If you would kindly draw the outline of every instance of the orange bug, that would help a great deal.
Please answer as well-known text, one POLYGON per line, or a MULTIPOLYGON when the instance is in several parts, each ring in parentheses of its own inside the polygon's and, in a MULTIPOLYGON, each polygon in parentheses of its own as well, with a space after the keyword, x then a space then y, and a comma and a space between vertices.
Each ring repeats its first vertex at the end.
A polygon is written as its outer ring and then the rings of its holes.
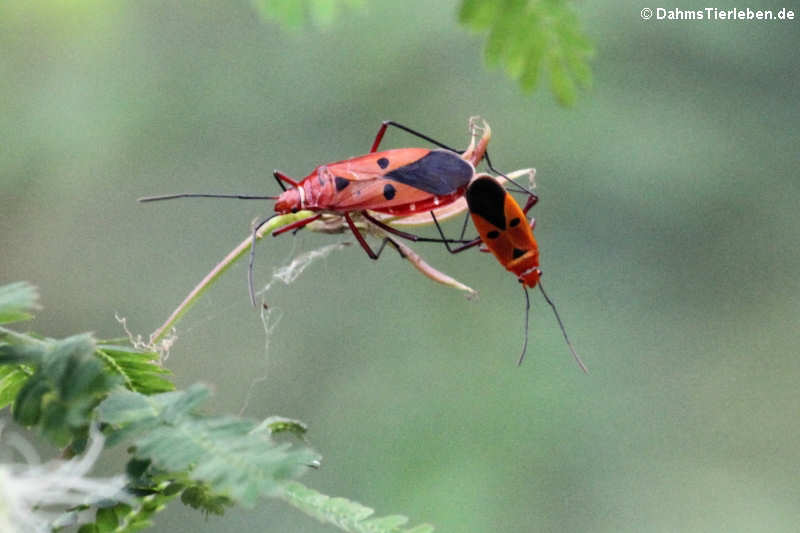
MULTIPOLYGON (((567 344, 576 362, 584 372, 588 373, 587 368, 575 350, 568 337, 562 321, 554 304, 544 290, 541 281, 542 272, 539 266, 539 248, 533 233, 535 218, 527 224, 527 212, 538 200, 537 195, 531 195, 523 209, 514 198, 493 177, 486 175, 479 175, 470 185, 466 192, 466 199, 472 219, 482 241, 504 267, 515 275, 521 284, 526 297, 525 338, 518 364, 522 364, 527 348, 530 299, 527 289, 538 286, 545 299, 552 309, 567 344)), ((464 248, 474 244, 469 242, 464 248)))

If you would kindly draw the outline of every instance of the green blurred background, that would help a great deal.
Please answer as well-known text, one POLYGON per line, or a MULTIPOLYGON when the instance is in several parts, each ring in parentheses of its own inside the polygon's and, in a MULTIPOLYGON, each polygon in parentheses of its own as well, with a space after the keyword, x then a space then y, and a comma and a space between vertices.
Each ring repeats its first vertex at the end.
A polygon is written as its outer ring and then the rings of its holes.
MULTIPOLYGON (((646 3, 579 3, 580 19, 595 45, 594 86, 572 109, 560 108, 545 87, 529 96, 483 59, 484 37, 457 23, 458 1, 374 1, 345 11, 333 24, 290 30, 260 18, 252 4, 242 2, 3 2, 0 6, 0 279, 30 281, 40 286, 44 307, 31 328, 56 337, 90 329, 105 337, 122 335, 115 311, 139 334, 151 333, 216 262, 246 236, 251 220, 271 212, 271 202, 193 201, 140 205, 137 196, 183 191, 274 194, 273 167, 301 178, 318 164, 364 153, 382 119, 398 120, 457 147, 465 145, 467 117, 480 113, 493 126, 493 161, 504 170, 536 166, 540 204, 534 209, 545 283, 592 374, 584 376, 571 359, 552 315, 535 292, 527 362, 515 365, 522 338, 523 302, 518 283, 488 255, 477 252, 452 256, 436 245, 414 246, 429 262, 482 293, 477 303, 426 279, 393 253, 373 263, 355 246, 315 264, 293 285, 270 291, 267 301, 284 316, 270 336, 247 300, 245 264, 234 267, 182 322, 168 362, 181 388, 199 380, 216 386, 214 412, 239 412, 252 379, 261 375, 244 414, 257 418, 275 413, 304 420, 325 463, 302 480, 318 490, 436 525, 438 531, 796 531, 800 520, 800 409, 798 339, 800 248, 800 69, 797 62, 800 22, 643 22, 639 13, 646 3)), ((265 501, 259 508, 207 519, 177 504, 158 516, 155 531, 332 531, 281 502, 265 501)), ((268 240, 259 247, 255 273, 260 283, 295 254, 348 238, 305 233, 268 240)), ((416 146, 420 142, 400 132, 389 132, 386 147, 416 146)), ((125 451, 115 450, 102 466, 118 468, 125 451)), ((752 8, 793 7, 765 2, 752 8)), ((722 1, 716 7, 749 7, 722 1)))

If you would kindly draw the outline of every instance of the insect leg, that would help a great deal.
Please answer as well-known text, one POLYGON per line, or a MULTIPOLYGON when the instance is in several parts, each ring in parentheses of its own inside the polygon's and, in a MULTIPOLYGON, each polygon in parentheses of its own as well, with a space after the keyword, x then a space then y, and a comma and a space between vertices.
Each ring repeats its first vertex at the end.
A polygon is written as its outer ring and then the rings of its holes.
POLYGON ((406 254, 402 251, 395 241, 389 237, 385 237, 383 240, 381 245, 378 250, 376 254, 379 257, 387 244, 391 244, 396 250, 402 258, 406 259, 406 254))
POLYGON ((388 127, 393 126, 442 148, 455 152, 460 153, 460 151, 454 149, 428 136, 408 127, 390 120, 382 122, 369 153, 376 152, 388 127))
POLYGON ((529 189, 517 183, 511 179, 505 174, 496 169, 491 162, 489 155, 488 150, 486 150, 483 157, 487 165, 487 168, 496 175, 501 177, 506 180, 511 188, 517 192, 523 193, 531 197, 536 197, 536 195, 529 189))
POLYGON ((274 177, 283 191, 287 190, 286 189, 284 182, 294 187, 298 186, 297 182, 285 174, 277 170, 272 173, 274 177))
POLYGON ((368 213, 363 211, 361 215, 375 225, 387 232, 402 238, 415 242, 429 242, 442 243, 446 244, 451 243, 457 244, 472 243, 472 240, 466 240, 462 239, 458 240, 448 239, 440 232, 443 238, 430 238, 420 236, 399 230, 377 219, 368 213))
POLYGON ((355 225, 352 219, 348 213, 344 213, 344 217, 352 233, 369 257, 374 260, 378 259, 379 255, 374 252, 366 241, 362 234, 355 225))
POLYGON ((377 253, 373 251, 361 233, 355 225, 349 213, 344 213, 344 217, 354 236, 370 258, 374 260, 378 259, 387 244, 390 244, 397 250, 401 257, 405 258, 405 255, 395 241, 389 237, 384 238, 377 252, 377 253))
MULTIPOLYGON (((523 213, 527 216, 528 211, 538 202, 538 196, 532 193, 529 197, 523 209, 523 213)), ((531 231, 535 229, 536 220, 534 217, 530 217, 530 224, 531 231)))
MULTIPOLYGON (((459 241, 447 240, 440 225, 434 213, 431 211, 431 216, 438 231, 442 238, 440 242, 442 242, 450 253, 455 254, 479 245, 482 243, 480 236, 472 240, 465 241, 463 240, 459 241), (461 246, 452 249, 449 245, 450 242, 464 242, 461 246)), ((466 227, 466 219, 464 225, 462 228, 462 238, 466 227)))
POLYGON ((537 203, 539 199, 537 195, 531 193, 524 207, 523 208, 523 212, 527 215, 528 211, 537 203))
POLYGON ((271 234, 275 237, 289 231, 299 229, 316 220, 322 217, 322 213, 317 213, 317 214, 307 218, 294 222, 275 231, 271 234))

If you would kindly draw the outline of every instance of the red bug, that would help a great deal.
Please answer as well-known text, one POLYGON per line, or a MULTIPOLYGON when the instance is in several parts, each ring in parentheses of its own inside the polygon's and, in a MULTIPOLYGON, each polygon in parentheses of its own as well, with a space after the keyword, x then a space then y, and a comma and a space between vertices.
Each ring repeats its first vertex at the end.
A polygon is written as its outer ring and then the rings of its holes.
MULTIPOLYGON (((318 212, 312 216, 281 228, 274 235, 300 228, 320 218, 323 213, 341 214, 361 246, 372 259, 378 258, 354 224, 350 213, 357 212, 386 231, 411 240, 429 240, 392 228, 368 214, 367 210, 399 216, 429 211, 452 202, 463 195, 468 185, 475 175, 475 167, 484 157, 492 131, 484 121, 482 138, 475 144, 475 138, 466 150, 460 153, 416 131, 392 121, 385 121, 381 126, 368 154, 316 167, 311 173, 298 182, 278 171, 273 172, 282 188, 284 182, 292 186, 278 197, 274 209, 279 214, 308 210, 318 212), (395 126, 439 146, 439 149, 405 148, 376 152, 388 126, 395 126)), ((470 130, 475 132, 475 117, 470 120, 470 130)))
MULTIPOLYGON (((486 122, 478 129, 476 117, 470 119, 470 130, 473 134, 472 142, 465 151, 459 152, 421 133, 392 121, 383 122, 368 154, 316 167, 308 176, 298 182, 279 171, 274 171, 274 176, 284 191, 280 196, 217 195, 191 193, 142 198, 141 202, 187 197, 221 197, 245 199, 276 199, 274 216, 305 210, 314 211, 314 215, 285 226, 274 232, 274 236, 289 231, 299 229, 320 218, 325 212, 343 216, 349 228, 370 258, 377 259, 389 239, 385 239, 377 253, 372 250, 352 219, 351 213, 356 213, 387 232, 413 241, 446 242, 467 242, 457 240, 424 238, 395 229, 369 214, 366 210, 398 216, 404 216, 432 210, 461 198, 475 175, 475 166, 485 158, 489 167, 493 170, 486 149, 491 136, 491 130, 486 122), (405 148, 376 152, 389 125, 394 126, 438 146, 436 149, 405 148), (482 137, 476 142, 476 132, 482 130, 482 137), (284 183, 292 187, 286 191, 284 183)), ((268 217, 254 225, 248 274, 251 302, 255 302, 252 278, 256 232, 273 217, 268 217)))
MULTIPOLYGON (((527 213, 538 200, 537 196, 531 195, 524 208, 520 207, 513 197, 493 178, 487 175, 480 175, 470 185, 466 192, 466 199, 473 222, 483 242, 505 268, 514 274, 522 285, 526 300, 525 338, 518 364, 522 364, 528 344, 528 326, 530 306, 530 299, 527 289, 538 286, 548 304, 551 306, 566 342, 575 360, 584 372, 589 372, 569 340, 562 321, 554 304, 542 287, 538 245, 533 233, 535 218, 527 223, 527 213)), ((474 244, 469 242, 464 248, 474 244)))

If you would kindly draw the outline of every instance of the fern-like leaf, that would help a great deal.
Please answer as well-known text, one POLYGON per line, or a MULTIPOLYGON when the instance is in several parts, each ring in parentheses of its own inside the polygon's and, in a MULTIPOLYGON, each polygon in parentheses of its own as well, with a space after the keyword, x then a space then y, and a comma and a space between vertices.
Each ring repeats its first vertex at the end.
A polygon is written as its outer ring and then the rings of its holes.
POLYGON ((172 373, 158 364, 159 356, 156 352, 142 352, 129 347, 114 344, 98 343, 96 350, 96 355, 105 362, 111 373, 120 376, 124 384, 129 390, 147 395, 175 390, 174 384, 163 377, 172 373))
POLYGON ((25 345, 9 344, 0 346, 0 364, 23 364, 36 368, 19 389, 14 401, 12 412, 16 421, 25 426, 37 426, 42 433, 56 445, 63 446, 76 438, 84 438, 89 424, 90 412, 99 401, 116 383, 116 379, 104 371, 103 365, 94 355, 95 344, 91 336, 84 334, 57 341, 25 345))
POLYGON ((99 421, 112 425, 114 431, 109 437, 109 443, 117 442, 122 438, 133 438, 136 459, 150 461, 154 467, 165 473, 186 473, 190 479, 207 484, 211 492, 247 506, 252 506, 258 497, 267 496, 277 489, 279 482, 299 475, 319 458, 309 449, 291 449, 289 444, 274 444, 267 429, 259 429, 257 422, 230 416, 213 416, 197 414, 196 408, 210 395, 209 389, 201 385, 195 385, 184 391, 170 392, 149 396, 123 390, 115 391, 97 409, 99 421))
POLYGON ((408 521, 407 517, 400 515, 391 515, 379 518, 369 518, 374 513, 373 509, 344 498, 331 497, 309 488, 296 481, 282 483, 278 496, 300 510, 324 523, 332 524, 344 531, 351 533, 430 533, 434 531, 433 525, 421 524, 409 529, 403 527, 408 521))
POLYGON ((569 0, 463 0, 460 11, 460 21, 476 30, 489 32, 485 53, 489 64, 503 64, 510 77, 517 79, 524 90, 531 91, 537 86, 541 70, 547 70, 549 77, 551 90, 561 104, 570 105, 574 103, 578 88, 588 87, 591 83, 591 73, 587 62, 593 54, 592 46, 582 32, 577 18, 569 0))

